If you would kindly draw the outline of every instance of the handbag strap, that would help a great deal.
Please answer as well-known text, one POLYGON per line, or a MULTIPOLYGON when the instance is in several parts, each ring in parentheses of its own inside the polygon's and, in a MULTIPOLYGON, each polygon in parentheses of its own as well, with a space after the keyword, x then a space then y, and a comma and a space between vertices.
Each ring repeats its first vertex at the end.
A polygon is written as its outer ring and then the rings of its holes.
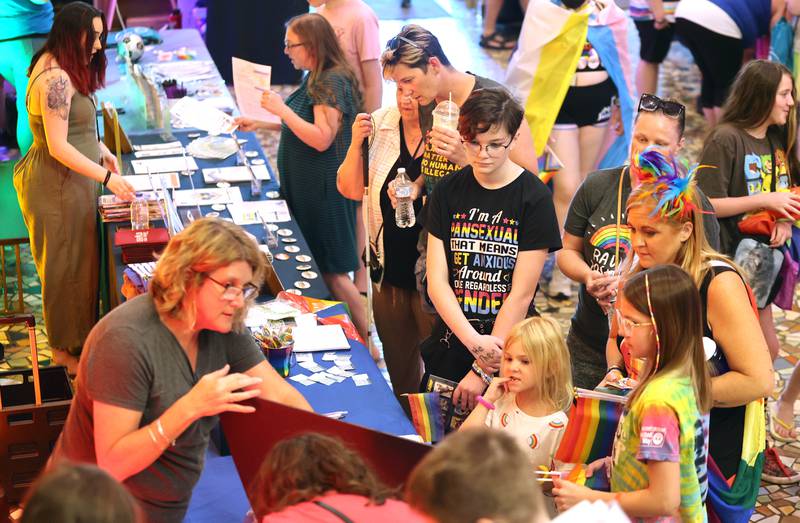
POLYGON ((770 185, 770 192, 776 192, 778 171, 775 161, 775 149, 772 140, 769 136, 769 132, 768 130, 766 136, 770 147, 771 163, 771 169, 772 169, 770 185))
POLYGON ((314 500, 313 503, 336 516, 344 522, 347 523, 355 523, 354 521, 337 509, 326 503, 318 500, 314 500))

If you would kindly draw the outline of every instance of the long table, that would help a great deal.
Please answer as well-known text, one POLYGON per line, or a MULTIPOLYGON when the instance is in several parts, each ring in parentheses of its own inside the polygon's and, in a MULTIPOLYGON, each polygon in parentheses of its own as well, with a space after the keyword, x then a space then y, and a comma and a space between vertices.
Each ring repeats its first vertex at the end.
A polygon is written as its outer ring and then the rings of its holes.
MULTIPOLYGON (((342 410, 348 411, 344 421, 387 433, 400 436, 415 434, 414 429, 372 359, 367 348, 361 343, 350 340, 351 360, 356 372, 368 374, 371 384, 357 388, 351 378, 328 386, 317 384, 306 386, 295 384, 296 388, 305 396, 316 412, 323 413, 342 410)), ((204 470, 193 494, 185 523, 240 523, 249 508, 249 503, 231 457, 218 455, 212 449, 207 456, 204 470)), ((320 318, 345 313, 344 305, 339 304, 317 313, 320 318)), ((313 358, 315 362, 327 368, 332 364, 322 360, 322 353, 316 353, 313 358)), ((291 369, 290 375, 311 373, 295 364, 291 369)))

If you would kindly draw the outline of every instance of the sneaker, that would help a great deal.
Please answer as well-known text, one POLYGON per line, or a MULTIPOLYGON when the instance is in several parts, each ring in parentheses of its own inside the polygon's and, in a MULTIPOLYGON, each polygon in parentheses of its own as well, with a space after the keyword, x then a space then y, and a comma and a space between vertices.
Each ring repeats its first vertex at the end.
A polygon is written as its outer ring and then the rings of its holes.
POLYGON ((761 476, 762 480, 770 483, 783 485, 796 483, 800 482, 800 473, 789 467, 784 464, 778 452, 773 446, 765 450, 764 460, 764 464, 761 476))
POLYGON ((570 299, 572 296, 572 281, 559 270, 557 266, 554 266, 548 288, 547 296, 558 301, 564 301, 570 299))

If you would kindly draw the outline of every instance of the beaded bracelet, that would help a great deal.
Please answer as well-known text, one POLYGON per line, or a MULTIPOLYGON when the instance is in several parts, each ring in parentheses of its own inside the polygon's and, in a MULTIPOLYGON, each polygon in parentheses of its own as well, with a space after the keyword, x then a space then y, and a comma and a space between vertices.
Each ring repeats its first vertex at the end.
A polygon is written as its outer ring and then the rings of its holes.
POLYGON ((476 374, 483 380, 486 385, 491 385, 492 377, 485 372, 477 363, 478 362, 473 361, 472 366, 472 371, 476 374))

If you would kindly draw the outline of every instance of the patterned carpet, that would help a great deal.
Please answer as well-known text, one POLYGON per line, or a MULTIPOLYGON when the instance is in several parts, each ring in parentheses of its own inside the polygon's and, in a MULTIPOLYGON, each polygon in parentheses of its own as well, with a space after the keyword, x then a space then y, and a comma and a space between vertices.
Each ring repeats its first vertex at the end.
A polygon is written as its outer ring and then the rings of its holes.
MULTIPOLYGON (((446 18, 432 18, 421 20, 381 20, 381 41, 389 40, 405 23, 416 22, 441 35, 448 35, 442 42, 445 50, 455 67, 502 80, 509 52, 487 52, 477 45, 480 28, 480 16, 478 8, 467 6, 463 0, 437 0, 438 4, 451 15, 446 18)), ((699 74, 685 48, 675 42, 661 70, 659 92, 663 96, 674 97, 686 104, 688 108, 685 155, 691 162, 696 160, 706 131, 703 119, 693 109, 699 90, 699 74)), ((756 513, 751 520, 767 523, 780 522, 800 522, 800 486, 764 485, 761 490, 756 513)), ((780 357, 775 363, 777 385, 775 395, 779 392, 800 356, 800 308, 793 311, 774 311, 781 348, 780 357)), ((51 358, 41 318, 41 303, 40 286, 27 248, 22 248, 25 258, 23 270, 26 311, 35 313, 37 320, 37 340, 43 364, 51 358)), ((21 327, 0 328, 0 343, 5 345, 5 360, 0 361, 0 370, 30 366, 27 332, 21 327)), ((548 299, 541 291, 535 300, 538 310, 557 319, 566 331, 576 303, 570 301, 556 302, 548 299)), ((800 441, 788 444, 777 443, 788 466, 800 469, 800 441)), ((278 134, 266 132, 260 135, 265 152, 274 160, 277 147, 278 134)), ((394 103, 394 85, 387 83, 384 88, 384 103, 394 103)), ((631 46, 638 55, 635 29, 631 26, 632 31, 631 46)), ((283 86, 278 89, 285 94, 291 92, 292 86, 283 86)), ((10 264, 7 271, 14 271, 10 264)))

